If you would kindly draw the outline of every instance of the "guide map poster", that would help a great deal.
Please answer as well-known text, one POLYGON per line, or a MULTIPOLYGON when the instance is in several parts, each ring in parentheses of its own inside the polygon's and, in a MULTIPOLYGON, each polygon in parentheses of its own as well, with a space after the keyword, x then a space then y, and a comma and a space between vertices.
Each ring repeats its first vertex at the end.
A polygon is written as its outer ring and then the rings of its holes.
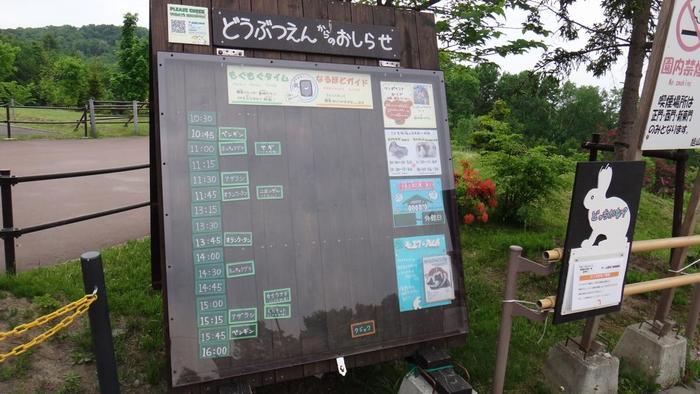
POLYGON ((442 172, 441 167, 440 154, 437 130, 406 130, 396 129, 392 130, 386 129, 385 136, 389 177, 412 176, 441 175, 442 172))
POLYGON ((431 84, 404 82, 395 82, 381 81, 381 96, 383 108, 384 120, 384 124, 386 128, 436 128, 436 123, 433 90, 431 84))
POLYGON ((577 167, 564 249, 564 260, 561 268, 554 322, 559 323, 616 311, 620 308, 630 248, 633 237, 634 229, 644 173, 644 162, 629 162, 588 162, 578 163, 577 167))
POLYGON ((359 109, 373 109, 371 78, 369 74, 335 72, 331 71, 291 69, 237 65, 228 65, 227 70, 229 104, 316 107, 359 109))
POLYGON ((391 179, 390 184, 394 227, 404 227, 426 225, 440 224, 445 223, 445 215, 443 203, 442 188, 442 183, 440 178, 420 178, 418 179, 391 179))
MULTIPOLYGON (((426 295, 425 283, 432 278, 424 275, 431 272, 424 270, 424 259, 432 257, 445 256, 446 252, 445 238, 444 234, 438 234, 394 239, 394 247, 398 292, 400 311, 403 312, 450 304, 449 300, 429 302, 426 295)), ((439 293, 447 293, 452 292, 452 300, 454 292, 454 288, 452 284, 445 290, 445 283, 441 282, 436 289, 443 288, 439 293)), ((434 294, 434 298, 441 299, 445 297, 441 294, 434 294)), ((450 274, 450 283, 452 278, 450 274)))

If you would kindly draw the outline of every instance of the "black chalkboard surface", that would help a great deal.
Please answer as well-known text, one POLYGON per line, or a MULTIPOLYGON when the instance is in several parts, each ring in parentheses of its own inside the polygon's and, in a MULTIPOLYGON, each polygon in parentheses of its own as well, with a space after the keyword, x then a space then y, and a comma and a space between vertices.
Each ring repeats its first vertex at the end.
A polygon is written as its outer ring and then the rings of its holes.
POLYGON ((461 261, 455 254, 456 226, 453 205, 454 180, 441 72, 303 62, 166 53, 158 53, 158 72, 162 187, 168 324, 173 387, 271 370, 465 334, 468 328, 461 261))

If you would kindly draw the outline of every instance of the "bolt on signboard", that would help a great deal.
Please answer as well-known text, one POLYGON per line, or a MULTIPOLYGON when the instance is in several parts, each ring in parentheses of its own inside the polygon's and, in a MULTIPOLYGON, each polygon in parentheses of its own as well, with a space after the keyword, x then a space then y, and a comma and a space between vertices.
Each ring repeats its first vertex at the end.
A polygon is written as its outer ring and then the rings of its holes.
POLYGON ((563 263, 561 268, 557 299, 563 301, 556 304, 554 323, 560 323, 620 310, 625 278, 640 196, 644 171, 644 162, 635 162, 584 162, 577 165, 566 236, 563 263))
POLYGON ((647 75, 650 80, 645 86, 643 97, 652 94, 651 98, 645 97, 649 106, 640 107, 641 116, 645 116, 643 126, 642 150, 685 149, 697 148, 700 144, 700 113, 695 114, 700 96, 700 2, 693 0, 666 0, 674 2, 669 14, 664 15, 664 20, 659 20, 659 38, 655 41, 654 50, 647 75), (665 32, 665 42, 661 40, 665 32), (648 114, 644 111, 648 108, 648 114))

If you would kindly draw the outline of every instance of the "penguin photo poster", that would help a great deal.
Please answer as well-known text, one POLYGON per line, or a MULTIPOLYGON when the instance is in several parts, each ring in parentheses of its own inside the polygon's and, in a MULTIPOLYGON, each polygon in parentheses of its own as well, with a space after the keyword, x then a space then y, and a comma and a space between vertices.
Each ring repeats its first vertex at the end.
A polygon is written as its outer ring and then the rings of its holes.
POLYGON ((564 248, 564 258, 561 267, 554 322, 561 323, 620 310, 624 285, 644 174, 644 162, 622 162, 581 162, 577 166, 564 248))

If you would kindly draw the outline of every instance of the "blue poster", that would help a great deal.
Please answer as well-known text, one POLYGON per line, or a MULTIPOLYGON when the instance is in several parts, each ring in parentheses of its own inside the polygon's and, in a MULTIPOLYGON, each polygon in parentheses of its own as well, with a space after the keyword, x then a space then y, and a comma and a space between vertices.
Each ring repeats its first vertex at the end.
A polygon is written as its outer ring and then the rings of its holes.
POLYGON ((423 257, 442 256, 446 255, 445 234, 420 236, 400 238, 394 239, 394 246, 397 281, 399 304, 401 312, 414 310, 444 305, 448 305, 451 301, 444 301, 427 303, 424 285, 423 257))
POLYGON ((391 179, 390 184, 394 227, 402 227, 428 225, 441 224, 445 223, 445 215, 443 203, 441 178, 421 178, 419 179, 391 179))

